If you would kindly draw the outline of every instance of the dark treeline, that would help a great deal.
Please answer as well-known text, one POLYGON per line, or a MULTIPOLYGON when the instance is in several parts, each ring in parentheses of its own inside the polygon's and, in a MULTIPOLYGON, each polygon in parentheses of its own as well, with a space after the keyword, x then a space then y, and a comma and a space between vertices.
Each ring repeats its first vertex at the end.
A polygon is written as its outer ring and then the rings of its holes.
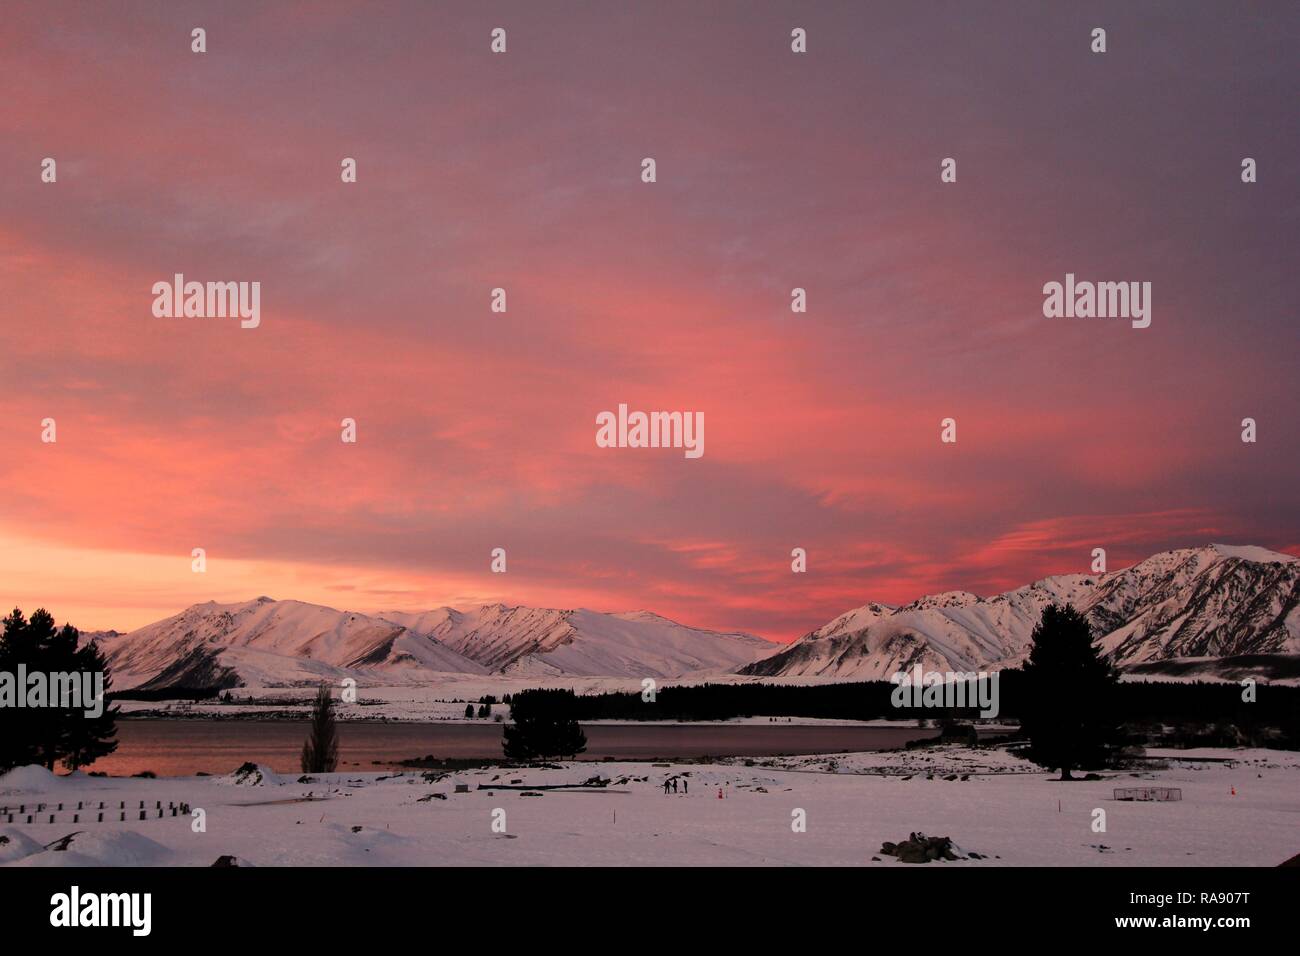
MULTIPOLYGON (((903 719, 966 720, 978 718, 978 708, 895 707, 891 699, 897 687, 886 681, 804 686, 772 684, 707 684, 692 686, 669 686, 658 689, 654 701, 644 701, 640 692, 580 695, 571 703, 577 720, 721 720, 738 717, 777 716, 867 720, 881 718, 903 719)), ((1243 687, 1230 683, 1178 683, 1132 682, 1118 685, 1112 703, 1117 719, 1129 725, 1201 726, 1222 725, 1240 729, 1253 738, 1269 727, 1278 731, 1284 740, 1272 744, 1300 747, 1300 687, 1257 685, 1255 702, 1242 701, 1243 687)), ((1018 719, 1018 707, 1024 696, 1024 675, 1017 670, 1000 672, 998 691, 998 718, 1018 719)), ((968 687, 967 701, 975 700, 974 688, 968 687)))

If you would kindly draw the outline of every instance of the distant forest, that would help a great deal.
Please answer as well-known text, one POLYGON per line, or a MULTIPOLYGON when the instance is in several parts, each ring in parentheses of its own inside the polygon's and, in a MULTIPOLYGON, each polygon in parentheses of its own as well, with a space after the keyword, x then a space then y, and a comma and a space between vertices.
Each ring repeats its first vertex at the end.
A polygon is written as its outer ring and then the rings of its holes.
MULTIPOLYGON (((891 703, 895 685, 885 681, 816 685, 744 684, 709 684, 658 688, 654 702, 643 701, 640 692, 579 695, 570 703, 577 720, 721 720, 740 717, 769 716, 864 720, 873 719, 928 719, 943 723, 978 719, 978 708, 899 708, 891 703)), ((1117 720, 1137 731, 1144 731, 1172 742, 1190 745, 1265 745, 1300 750, 1300 687, 1258 684, 1254 703, 1242 701, 1243 687, 1234 683, 1205 683, 1132 682, 1119 684, 1110 705, 1117 720)), ((1016 719, 1018 701, 1023 698, 1023 674, 1009 670, 1000 673, 998 719, 1016 719)), ((974 700, 973 687, 965 699, 974 700)))

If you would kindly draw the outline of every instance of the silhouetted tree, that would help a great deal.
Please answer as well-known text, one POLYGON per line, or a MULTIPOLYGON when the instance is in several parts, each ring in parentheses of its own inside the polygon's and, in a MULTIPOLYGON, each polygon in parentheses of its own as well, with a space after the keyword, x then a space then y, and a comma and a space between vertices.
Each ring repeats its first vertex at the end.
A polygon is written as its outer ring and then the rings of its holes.
POLYGON ((1027 757, 1042 767, 1061 770, 1061 780, 1071 780, 1071 769, 1106 766, 1112 759, 1122 740, 1115 716, 1115 691, 1118 684, 1118 673, 1094 645, 1088 620, 1070 605, 1045 607, 1033 632, 1030 654, 1022 669, 1025 684, 1020 726, 1030 742, 1027 757))
POLYGON ((528 761, 553 757, 572 757, 586 750, 586 737, 574 716, 577 709, 576 695, 570 690, 547 689, 522 691, 513 695, 510 705, 512 723, 503 728, 503 751, 509 760, 528 761))
POLYGON ((484 703, 478 708, 477 715, 480 718, 487 718, 491 716, 491 709, 490 704, 484 703))
POLYGON ((333 710, 333 704, 328 685, 323 683, 319 686, 313 707, 309 737, 304 744, 301 759, 301 768, 304 773, 323 773, 332 772, 336 769, 338 760, 338 735, 333 710))
MULTIPOLYGON (((113 753, 117 748, 115 720, 120 708, 107 706, 105 699, 98 715, 87 716, 84 711, 74 711, 66 724, 67 733, 63 745, 63 763, 70 771, 91 765, 97 758, 113 753)), ((111 677, 106 658, 93 640, 76 650, 76 670, 87 673, 103 673, 102 691, 106 698, 111 686, 111 677)))
POLYGON ((89 699, 61 699, 69 679, 84 690, 107 692, 112 683, 105 658, 93 641, 80 646, 79 630, 69 625, 57 630, 52 616, 41 607, 27 621, 18 608, 3 620, 3 632, 0 636, 0 769, 35 763, 52 770, 57 760, 70 770, 85 766, 117 748, 115 720, 119 710, 89 699), (47 694, 36 706, 15 707, 19 694, 30 704, 29 691, 35 685, 19 686, 19 665, 27 676, 39 675, 47 694), (95 688, 93 680, 95 674, 103 675, 100 688, 95 688), (99 710, 99 715, 87 716, 87 711, 99 710), (84 674, 92 679, 89 685, 82 679, 84 674))
POLYGON ((472 704, 467 704, 464 715, 465 718, 474 718, 475 714, 474 708, 472 704))

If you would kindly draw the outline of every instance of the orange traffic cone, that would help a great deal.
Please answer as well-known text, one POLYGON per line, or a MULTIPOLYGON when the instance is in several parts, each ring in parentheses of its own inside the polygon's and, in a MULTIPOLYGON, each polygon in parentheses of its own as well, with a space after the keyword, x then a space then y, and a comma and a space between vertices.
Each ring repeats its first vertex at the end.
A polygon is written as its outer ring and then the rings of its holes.
POLYGON ((1231 787, 1231 795, 1235 796, 1236 795, 1235 786, 1231 787))

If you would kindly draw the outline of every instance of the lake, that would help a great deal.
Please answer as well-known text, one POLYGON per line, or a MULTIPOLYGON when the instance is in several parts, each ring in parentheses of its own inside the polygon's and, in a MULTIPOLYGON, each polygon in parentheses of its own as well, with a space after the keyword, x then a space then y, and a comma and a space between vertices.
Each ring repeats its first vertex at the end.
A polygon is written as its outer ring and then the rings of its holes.
MULTIPOLYGON (((896 749, 910 740, 934 737, 938 730, 904 727, 774 724, 645 724, 583 724, 589 746, 580 759, 646 760, 730 756, 766 756, 896 749)), ((87 769, 128 776, 148 769, 160 776, 228 773, 247 761, 263 764, 280 773, 300 773, 300 752, 308 730, 307 721, 187 720, 118 720, 118 751, 87 769)), ((431 754, 440 758, 489 759, 501 757, 502 723, 349 722, 339 724, 339 770, 372 770, 395 767, 402 760, 431 754)))

